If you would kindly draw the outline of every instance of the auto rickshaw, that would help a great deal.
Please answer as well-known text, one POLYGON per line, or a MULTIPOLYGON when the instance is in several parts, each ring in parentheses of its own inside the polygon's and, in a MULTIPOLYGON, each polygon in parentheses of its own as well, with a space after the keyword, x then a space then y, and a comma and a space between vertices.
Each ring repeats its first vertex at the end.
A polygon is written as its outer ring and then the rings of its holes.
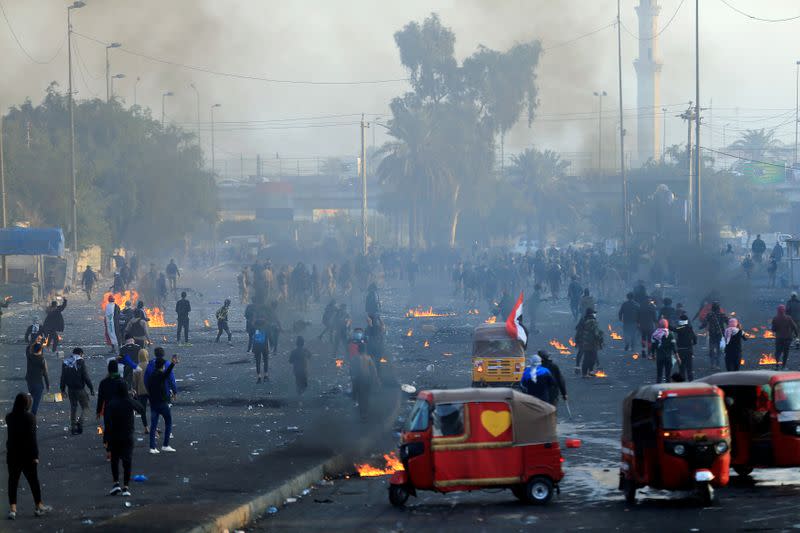
MULTIPOLYGON (((532 396, 507 388, 464 389, 420 391, 401 436, 399 455, 405 470, 395 472, 389 482, 389 501, 396 506, 401 506, 418 490, 431 490, 440 492, 467 491, 490 488, 508 488, 520 500, 535 504, 546 504, 559 489, 559 483, 563 478, 561 449, 557 440, 555 407, 532 396)), ((567 447, 580 447, 580 441, 568 438, 567 447)))
POLYGON ((800 372, 757 371, 726 372, 718 373, 698 380, 717 386, 724 391, 730 421, 732 442, 731 465, 738 475, 749 475, 754 468, 785 467, 800 467, 800 372))
POLYGON ((475 328, 473 336, 472 371, 472 387, 509 387, 516 384, 521 380, 525 367, 525 348, 521 341, 510 336, 506 330, 505 324, 481 324, 475 328))
POLYGON ((622 458, 619 489, 624 491, 626 502, 635 503, 637 489, 645 486, 669 490, 683 490, 696 489, 703 505, 710 505, 714 498, 714 487, 725 486, 729 481, 730 445, 730 431, 721 389, 709 384, 695 382, 645 385, 630 393, 623 401, 622 458))

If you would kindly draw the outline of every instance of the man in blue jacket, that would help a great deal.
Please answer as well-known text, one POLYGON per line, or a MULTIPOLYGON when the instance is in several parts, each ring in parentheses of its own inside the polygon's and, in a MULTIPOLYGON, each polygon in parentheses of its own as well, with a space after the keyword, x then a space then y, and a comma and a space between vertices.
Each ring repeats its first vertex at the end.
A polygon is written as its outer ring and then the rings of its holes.
MULTIPOLYGON (((148 383, 151 375, 156 371, 156 359, 164 359, 165 355, 164 349, 161 347, 156 347, 154 351, 155 359, 149 361, 148 365, 145 370, 144 379, 145 383, 148 383)), ((178 391, 175 377, 173 372, 171 372, 166 382, 169 391, 173 397, 177 396, 178 391)))
POLYGON ((557 387, 557 383, 550 371, 542 366, 542 358, 538 355, 533 355, 530 361, 530 366, 525 369, 520 383, 520 387, 522 391, 539 399, 550 404, 550 392, 552 388, 557 387))

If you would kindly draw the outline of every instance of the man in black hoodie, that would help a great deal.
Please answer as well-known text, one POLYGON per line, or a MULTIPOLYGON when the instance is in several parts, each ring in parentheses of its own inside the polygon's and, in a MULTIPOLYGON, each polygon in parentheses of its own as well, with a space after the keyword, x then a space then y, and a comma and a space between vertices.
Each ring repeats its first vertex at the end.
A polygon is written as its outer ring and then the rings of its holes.
POLYGON ((621 306, 618 313, 618 318, 623 324, 623 335, 626 351, 633 348, 637 339, 639 312, 639 306, 634 299, 634 293, 628 292, 626 301, 621 306))
POLYGON ((42 325, 42 330, 46 336, 47 340, 52 348, 52 352, 56 354, 60 336, 59 334, 64 331, 65 327, 64 319, 62 314, 67 305, 67 299, 65 298, 60 306, 54 299, 47 309, 46 317, 42 325))
POLYGON ((684 312, 678 318, 677 325, 674 329, 676 340, 677 350, 680 361, 679 372, 685 381, 693 381, 693 349, 697 342, 697 337, 688 318, 688 315, 684 312))
POLYGON ((83 358, 83 350, 75 347, 71 357, 65 359, 62 365, 60 388, 62 394, 68 394, 70 405, 70 426, 72 435, 81 434, 83 430, 84 411, 89 408, 89 403, 85 388, 88 387, 91 395, 94 396, 94 389, 83 358), (80 406, 80 415, 76 417, 78 406, 80 406))
POLYGON ((110 413, 108 405, 112 397, 112 393, 119 384, 125 385, 119 372, 117 359, 110 359, 107 366, 108 374, 99 384, 97 390, 97 398, 96 417, 98 421, 102 415, 104 426, 106 429, 103 434, 103 442, 108 449, 108 435, 109 417, 110 413))
POLYGON ((549 400, 552 405, 557 406, 559 394, 560 394, 564 401, 567 401, 567 391, 564 378, 558 366, 550 357, 549 353, 545 350, 541 350, 537 352, 543 362, 541 366, 549 370, 554 379, 550 387, 549 400))
POLYGON ((120 494, 125 497, 131 496, 129 488, 132 466, 132 456, 134 445, 134 412, 143 413, 144 409, 140 403, 130 398, 127 387, 122 380, 114 380, 109 390, 110 397, 107 404, 107 412, 106 437, 110 454, 112 476, 114 484, 109 494, 113 495, 120 494), (123 484, 120 488, 119 479, 119 464, 121 460, 123 467, 123 484))
POLYGON ((180 345, 180 340, 181 330, 183 330, 184 338, 184 344, 188 345, 189 343, 188 337, 189 319, 189 314, 191 310, 191 305, 187 298, 187 294, 185 291, 181 293, 181 299, 176 302, 175 311, 177 315, 177 341, 180 345))

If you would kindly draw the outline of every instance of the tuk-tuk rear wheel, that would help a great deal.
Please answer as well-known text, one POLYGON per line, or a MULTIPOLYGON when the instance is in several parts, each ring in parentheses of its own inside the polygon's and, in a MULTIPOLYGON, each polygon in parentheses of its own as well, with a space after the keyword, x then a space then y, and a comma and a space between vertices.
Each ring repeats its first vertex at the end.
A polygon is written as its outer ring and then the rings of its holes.
POLYGON ((391 504, 396 507, 403 507, 408 499, 409 497, 409 492, 407 487, 403 485, 389 485, 389 499, 391 504))
POLYGON ((637 489, 634 481, 630 480, 623 480, 624 487, 623 487, 626 503, 631 504, 635 504, 636 500, 636 495, 637 489))
POLYGON ((554 488, 553 483, 548 477, 542 476, 535 476, 527 483, 526 490, 526 498, 529 503, 540 505, 544 505, 548 503, 552 497, 554 488))

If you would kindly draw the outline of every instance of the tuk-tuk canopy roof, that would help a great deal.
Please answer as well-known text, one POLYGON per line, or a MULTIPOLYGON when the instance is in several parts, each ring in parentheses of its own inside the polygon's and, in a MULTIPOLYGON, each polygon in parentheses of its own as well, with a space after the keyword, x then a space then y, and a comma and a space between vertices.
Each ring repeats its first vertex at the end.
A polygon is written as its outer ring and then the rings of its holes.
POLYGON ((509 404, 512 418, 513 444, 549 443, 557 440, 556 424, 557 426, 556 408, 550 404, 530 395, 508 388, 467 388, 463 389, 434 390, 424 391, 432 396, 434 404, 448 403, 504 402, 509 404))
POLYGON ((628 394, 623 401, 623 429, 622 436, 623 440, 632 440, 632 425, 631 420, 633 403, 636 399, 652 403, 656 401, 660 398, 664 398, 671 392, 681 392, 685 394, 709 395, 716 394, 717 387, 711 384, 696 381, 687 383, 666 383, 646 385, 642 386, 628 394))
POLYGON ((710 384, 702 382, 690 382, 688 383, 666 383, 646 385, 640 387, 629 394, 626 398, 632 400, 636 399, 654 402, 659 398, 659 393, 663 398, 668 392, 675 391, 685 392, 695 391, 699 394, 714 394, 714 387, 710 384))
POLYGON ((800 372, 787 372, 767 370, 754 370, 750 371, 728 372, 717 373, 700 379, 697 381, 719 386, 759 386, 770 383, 775 378, 780 378, 781 381, 786 380, 800 379, 800 372))
POLYGON ((476 327, 474 331, 473 338, 474 341, 482 341, 507 340, 512 338, 506 330, 505 323, 496 323, 494 324, 482 324, 476 327))

